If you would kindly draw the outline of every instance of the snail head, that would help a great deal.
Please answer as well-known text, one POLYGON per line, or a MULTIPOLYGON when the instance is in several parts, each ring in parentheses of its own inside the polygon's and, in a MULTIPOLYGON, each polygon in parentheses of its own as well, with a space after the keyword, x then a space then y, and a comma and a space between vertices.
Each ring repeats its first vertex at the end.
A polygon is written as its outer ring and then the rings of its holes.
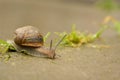
POLYGON ((65 34, 57 43, 53 49, 52 46, 53 43, 52 42, 52 39, 50 43, 50 48, 49 49, 50 53, 49 57, 54 59, 56 55, 56 53, 55 52, 60 43, 61 43, 66 36, 65 34))

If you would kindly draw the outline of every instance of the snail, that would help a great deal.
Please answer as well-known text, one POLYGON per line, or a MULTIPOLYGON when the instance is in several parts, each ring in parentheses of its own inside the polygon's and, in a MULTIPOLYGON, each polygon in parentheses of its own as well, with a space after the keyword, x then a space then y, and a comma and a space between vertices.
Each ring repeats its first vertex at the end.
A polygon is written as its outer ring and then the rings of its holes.
POLYGON ((44 43, 43 36, 41 34, 38 30, 37 28, 30 26, 26 26, 24 27, 23 27, 16 29, 15 33, 15 37, 13 42, 11 42, 13 45, 17 50, 17 51, 21 51, 22 49, 26 50, 28 54, 34 56, 41 57, 41 55, 46 56, 46 57, 54 59, 56 54, 55 51, 57 47, 62 41, 65 37, 66 35, 58 42, 54 48, 52 48, 52 39, 50 43, 50 47, 48 50, 44 45, 43 47, 44 43))

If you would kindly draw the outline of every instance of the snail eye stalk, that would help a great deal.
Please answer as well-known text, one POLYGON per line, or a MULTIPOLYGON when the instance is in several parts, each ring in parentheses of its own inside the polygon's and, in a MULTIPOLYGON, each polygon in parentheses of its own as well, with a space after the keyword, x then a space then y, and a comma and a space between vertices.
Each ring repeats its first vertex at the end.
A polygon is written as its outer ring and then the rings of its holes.
POLYGON ((52 48, 52 41, 51 39, 50 46, 50 51, 52 48))
POLYGON ((58 46, 63 40, 67 35, 66 34, 62 37, 63 38, 59 40, 54 49, 55 51, 58 46))

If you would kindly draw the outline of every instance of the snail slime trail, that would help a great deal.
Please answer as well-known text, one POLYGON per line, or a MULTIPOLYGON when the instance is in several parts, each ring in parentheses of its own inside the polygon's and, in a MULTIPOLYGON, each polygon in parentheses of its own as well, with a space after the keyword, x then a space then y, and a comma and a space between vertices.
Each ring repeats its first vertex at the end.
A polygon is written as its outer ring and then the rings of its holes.
POLYGON ((12 42, 13 44, 17 49, 17 50, 21 52, 23 50, 24 50, 28 53, 27 54, 38 57, 47 57, 53 59, 54 59, 56 54, 55 52, 57 47, 62 41, 66 36, 65 34, 62 39, 59 41, 58 42, 54 48, 52 48, 52 39, 50 43, 50 47, 48 50, 44 45, 43 47, 44 42, 43 41, 43 37, 40 32, 39 32, 37 28, 30 26, 26 26, 24 27, 23 27, 16 29, 15 34, 14 42, 12 42))

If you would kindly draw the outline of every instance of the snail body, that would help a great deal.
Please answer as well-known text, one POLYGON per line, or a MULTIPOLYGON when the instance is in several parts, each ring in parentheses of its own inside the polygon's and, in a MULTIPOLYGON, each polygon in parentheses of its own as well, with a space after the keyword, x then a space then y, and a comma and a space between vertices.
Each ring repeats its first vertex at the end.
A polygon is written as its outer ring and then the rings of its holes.
POLYGON ((39 32, 37 28, 30 26, 26 26, 24 27, 23 27, 16 29, 15 33, 14 44, 17 49, 19 49, 19 51, 23 49, 27 50, 28 54, 34 56, 41 57, 41 55, 43 55, 49 58, 53 58, 51 59, 55 58, 56 53, 55 52, 55 51, 57 47, 64 38, 65 36, 56 44, 55 48, 52 48, 52 41, 51 39, 50 47, 48 50, 47 48, 43 46, 44 42, 43 37, 40 32, 39 32))

